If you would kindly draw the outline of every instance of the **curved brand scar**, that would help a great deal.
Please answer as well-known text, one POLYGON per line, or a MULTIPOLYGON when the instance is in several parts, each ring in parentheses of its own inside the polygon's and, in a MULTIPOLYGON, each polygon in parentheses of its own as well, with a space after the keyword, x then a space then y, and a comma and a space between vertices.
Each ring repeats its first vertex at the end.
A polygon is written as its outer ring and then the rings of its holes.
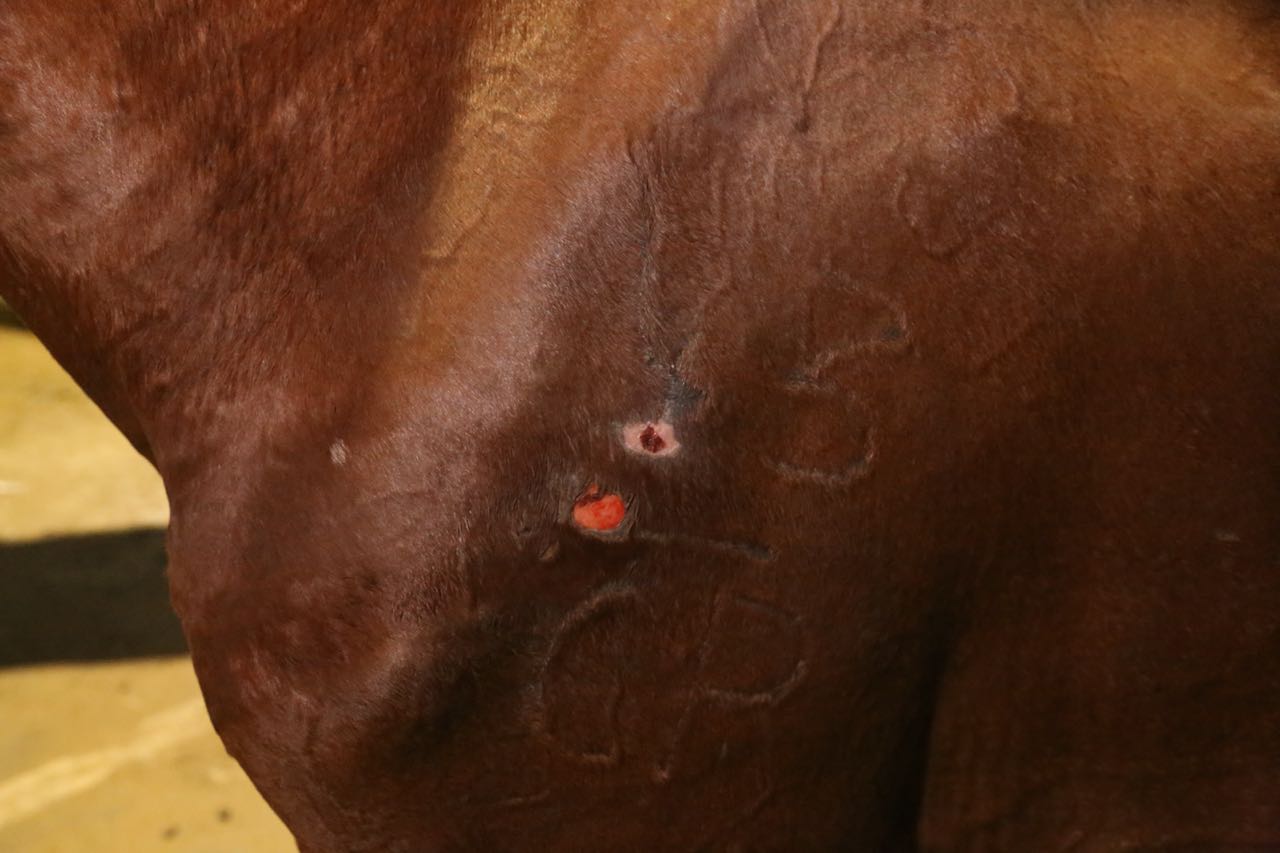
POLYGON ((773 442, 774 446, 764 458, 766 464, 786 480, 833 488, 846 486, 866 475, 875 457, 874 433, 869 417, 861 405, 851 395, 799 386, 788 388, 791 409, 790 428, 773 442))
POLYGON ((716 595, 709 625, 697 658, 696 671, 684 709, 676 725, 667 751, 654 766, 654 781, 666 782, 674 776, 699 709, 745 710, 751 708, 770 708, 779 704, 795 691, 808 675, 806 641, 801 618, 782 607, 732 592, 721 591, 716 595))
POLYGON ((623 691, 623 683, 610 658, 619 654, 617 625, 625 614, 636 607, 636 593, 631 589, 610 587, 596 593, 571 611, 557 629, 540 676, 534 722, 534 731, 552 742, 567 756, 587 765, 612 766, 618 764, 621 754, 617 714, 623 691))
POLYGON ((633 758, 649 762, 649 777, 656 785, 668 782, 678 771, 682 755, 697 744, 690 735, 698 719, 706 714, 774 708, 792 694, 808 675, 806 635, 801 617, 780 606, 726 590, 714 592, 709 609, 680 610, 633 589, 608 586, 569 612, 557 629, 538 681, 533 730, 576 763, 598 767, 619 767, 633 758), (695 651, 653 646, 654 638, 687 634, 690 628, 702 636, 695 651), (657 730, 632 729, 621 720, 656 725, 657 730), (668 624, 672 619, 705 621, 704 626, 668 624), (627 715, 619 714, 625 702, 627 715), (657 647, 661 653, 648 658, 657 647))

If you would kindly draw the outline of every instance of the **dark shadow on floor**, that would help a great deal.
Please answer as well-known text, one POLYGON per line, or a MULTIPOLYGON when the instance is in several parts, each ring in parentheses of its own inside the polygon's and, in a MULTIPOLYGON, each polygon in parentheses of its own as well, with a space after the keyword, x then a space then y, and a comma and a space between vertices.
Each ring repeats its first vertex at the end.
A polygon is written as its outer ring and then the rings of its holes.
POLYGON ((164 530, 143 529, 91 535, 68 536, 14 544, 0 542, 0 667, 65 661, 102 661, 185 653, 185 645, 177 620, 169 604, 165 573, 164 530))

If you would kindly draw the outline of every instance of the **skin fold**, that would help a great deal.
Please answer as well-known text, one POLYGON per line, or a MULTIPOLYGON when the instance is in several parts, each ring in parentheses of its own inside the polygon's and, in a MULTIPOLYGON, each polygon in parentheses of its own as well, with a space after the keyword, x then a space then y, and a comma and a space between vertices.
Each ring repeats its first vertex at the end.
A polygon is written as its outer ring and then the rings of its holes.
POLYGON ((306 851, 609 850, 1103 851, 1268 849, 1280 840, 1280 8, 1273 2, 646 1, 175 0, 0 0, 0 293, 162 475, 171 501, 170 587, 216 729, 306 851))

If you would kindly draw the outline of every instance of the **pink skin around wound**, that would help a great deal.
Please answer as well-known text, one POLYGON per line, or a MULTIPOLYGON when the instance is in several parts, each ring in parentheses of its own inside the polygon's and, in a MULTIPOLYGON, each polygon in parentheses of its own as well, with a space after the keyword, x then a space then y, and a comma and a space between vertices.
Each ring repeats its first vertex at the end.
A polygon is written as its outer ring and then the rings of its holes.
POLYGON ((665 421, 628 423, 621 430, 623 444, 628 450, 641 455, 663 457, 673 455, 679 450, 680 444, 676 439, 673 426, 665 421))

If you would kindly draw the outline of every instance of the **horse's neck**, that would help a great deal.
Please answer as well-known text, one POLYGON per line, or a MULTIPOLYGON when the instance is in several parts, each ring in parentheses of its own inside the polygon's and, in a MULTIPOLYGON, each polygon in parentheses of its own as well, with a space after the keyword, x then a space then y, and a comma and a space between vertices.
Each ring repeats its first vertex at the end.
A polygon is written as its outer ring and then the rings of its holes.
POLYGON ((152 4, 110 4, 88 10, 75 3, 16 0, 0 10, 0 292, 124 433, 168 475, 234 433, 262 423, 315 374, 353 372, 358 340, 396 300, 378 287, 398 277, 395 257, 430 179, 432 142, 445 132, 470 16, 450 10, 452 4, 344 2, 321 17, 282 0, 276 13, 258 3, 248 10, 231 3, 199 20, 190 13, 157 14, 152 4), (379 258, 379 269, 354 268, 358 258, 379 258), (326 49, 337 37, 347 40, 343 49, 326 49))

